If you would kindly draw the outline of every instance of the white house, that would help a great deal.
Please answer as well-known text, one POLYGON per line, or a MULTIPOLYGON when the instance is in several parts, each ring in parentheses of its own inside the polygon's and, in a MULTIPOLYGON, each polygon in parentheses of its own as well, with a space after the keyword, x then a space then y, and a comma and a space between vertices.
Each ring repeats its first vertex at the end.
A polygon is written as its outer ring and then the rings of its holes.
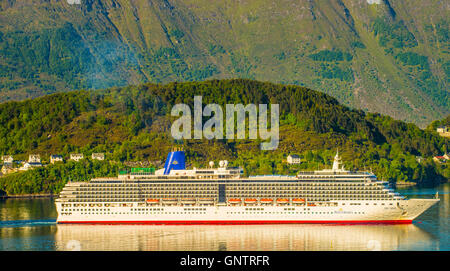
POLYGON ((14 169, 8 166, 4 165, 3 166, 1 170, 2 174, 6 175, 7 174, 8 174, 14 170, 14 169))
POLYGON ((60 155, 51 155, 50 157, 50 161, 53 165, 56 162, 63 162, 63 157, 60 155))
POLYGON ((299 164, 301 163, 301 159, 300 156, 296 155, 289 155, 287 158, 287 163, 290 164, 299 164))
POLYGON ((84 155, 83 154, 75 153, 74 154, 70 154, 70 160, 78 161, 84 159, 84 155))
POLYGON ((33 162, 26 162, 23 166, 18 169, 21 171, 26 171, 33 168, 37 167, 41 167, 42 165, 41 163, 33 162))
POLYGON ((445 156, 434 156, 433 159, 435 162, 444 163, 446 163, 447 160, 445 156))
POLYGON ((436 130, 440 136, 445 137, 449 137, 450 139, 450 128, 446 126, 440 126, 442 127, 438 127, 436 130))
POLYGON ((17 168, 14 168, 12 163, 6 162, 5 162, 2 167, 1 171, 4 175, 8 174, 17 170, 17 168))
POLYGON ((6 163, 10 164, 13 163, 13 156, 9 155, 3 155, 2 158, 3 163, 8 164, 6 163))
POLYGON ((28 163, 41 163, 40 155, 38 154, 30 154, 29 156, 28 163))
POLYGON ((92 153, 92 156, 91 156, 93 160, 104 160, 105 158, 105 157, 104 153, 92 153))

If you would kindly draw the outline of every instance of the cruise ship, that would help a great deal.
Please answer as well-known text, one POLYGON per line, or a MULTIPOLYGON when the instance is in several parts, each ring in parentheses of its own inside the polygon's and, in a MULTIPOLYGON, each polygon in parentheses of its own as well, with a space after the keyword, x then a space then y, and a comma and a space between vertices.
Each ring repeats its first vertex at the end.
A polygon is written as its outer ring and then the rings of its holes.
POLYGON ((220 161, 217 168, 211 161, 208 168, 185 169, 185 153, 179 149, 169 153, 163 169, 156 170, 152 168, 134 168, 129 171, 121 171, 117 178, 95 178, 87 182, 68 182, 61 192, 56 202, 58 223, 117 224, 269 224, 304 223, 338 223, 345 224, 368 223, 410 223, 421 214, 439 201, 438 197, 427 199, 408 199, 388 187, 388 182, 378 180, 374 174, 369 172, 344 170, 337 152, 331 169, 327 169, 307 172, 299 172, 296 176, 268 175, 243 177, 243 168, 229 166, 226 160, 220 161))

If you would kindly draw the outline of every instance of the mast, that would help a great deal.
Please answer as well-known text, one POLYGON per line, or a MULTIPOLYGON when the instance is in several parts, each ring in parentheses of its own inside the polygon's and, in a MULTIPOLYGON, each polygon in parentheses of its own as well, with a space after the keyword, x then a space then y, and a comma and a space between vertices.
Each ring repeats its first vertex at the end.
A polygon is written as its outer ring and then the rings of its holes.
POLYGON ((337 171, 340 170, 341 158, 339 156, 338 149, 337 152, 334 158, 333 166, 332 169, 333 171, 337 171))

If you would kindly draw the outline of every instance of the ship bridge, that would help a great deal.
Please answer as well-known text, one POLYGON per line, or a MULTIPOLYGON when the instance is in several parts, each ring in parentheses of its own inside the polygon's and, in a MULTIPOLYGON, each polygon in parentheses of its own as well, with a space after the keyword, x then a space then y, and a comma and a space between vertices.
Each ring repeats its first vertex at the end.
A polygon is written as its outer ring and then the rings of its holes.
POLYGON ((312 171, 302 171, 297 173, 297 178, 305 180, 314 179, 320 180, 323 179, 330 179, 342 181, 349 181, 356 180, 358 181, 363 180, 371 182, 372 181, 381 182, 377 180, 376 175, 370 172, 362 171, 354 171, 346 170, 342 164, 340 156, 338 150, 335 156, 333 164, 332 169, 327 169, 312 171))

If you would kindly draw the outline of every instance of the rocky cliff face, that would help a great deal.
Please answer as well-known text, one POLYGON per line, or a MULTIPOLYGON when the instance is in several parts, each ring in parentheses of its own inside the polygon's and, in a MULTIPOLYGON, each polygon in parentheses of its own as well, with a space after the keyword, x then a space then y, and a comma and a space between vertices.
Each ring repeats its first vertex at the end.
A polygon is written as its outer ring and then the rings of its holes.
POLYGON ((449 93, 450 59, 448 14, 450 4, 442 1, 395 0, 232 0, 81 0, 81 4, 70 4, 65 0, 10 0, 0 2, 0 101, 39 96, 47 93, 82 88, 97 88, 146 82, 183 81, 240 77, 306 86, 333 95, 345 104, 358 108, 389 114, 395 118, 414 122, 422 126, 450 113, 449 93))

